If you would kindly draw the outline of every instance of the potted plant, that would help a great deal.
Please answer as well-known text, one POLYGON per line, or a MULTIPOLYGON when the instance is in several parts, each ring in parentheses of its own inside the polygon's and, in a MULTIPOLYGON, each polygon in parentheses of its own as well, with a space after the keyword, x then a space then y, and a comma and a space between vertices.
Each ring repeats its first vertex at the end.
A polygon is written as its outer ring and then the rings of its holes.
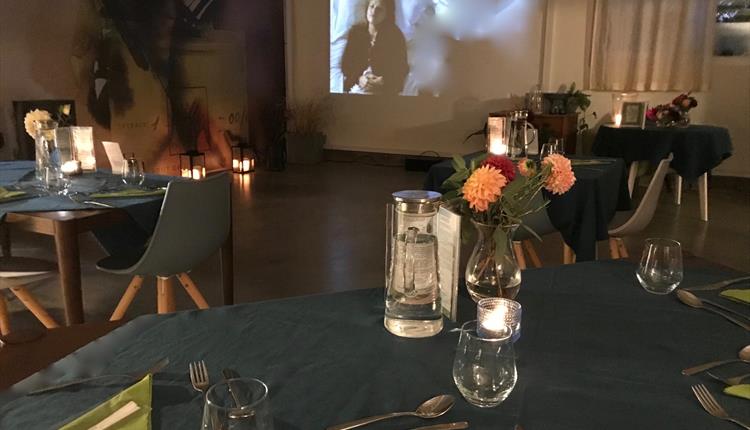
POLYGON ((286 143, 287 159, 288 163, 309 164, 315 164, 323 161, 323 148, 326 142, 326 136, 323 132, 330 115, 330 101, 326 96, 297 102, 290 102, 287 107, 287 114, 288 130, 286 134, 286 143))

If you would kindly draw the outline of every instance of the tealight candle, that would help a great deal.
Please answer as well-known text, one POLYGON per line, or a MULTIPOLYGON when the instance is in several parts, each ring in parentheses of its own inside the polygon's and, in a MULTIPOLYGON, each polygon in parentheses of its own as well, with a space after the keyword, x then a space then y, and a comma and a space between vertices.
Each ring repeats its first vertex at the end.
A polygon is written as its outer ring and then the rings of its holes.
POLYGON ((498 155, 507 155, 507 145, 503 143, 503 139, 501 137, 493 136, 490 140, 489 151, 491 154, 498 155))
POLYGON ((82 165, 80 161, 76 160, 70 160, 63 163, 61 167, 61 171, 66 175, 71 176, 78 175, 82 173, 82 165))
POLYGON ((247 172, 251 170, 251 166, 250 159, 246 159, 248 158, 242 160, 242 172, 247 172))
POLYGON ((615 115, 614 120, 615 127, 620 127, 621 125, 622 119, 622 115, 619 113, 615 115))
POLYGON ((479 301, 477 305, 477 317, 478 321, 477 332, 480 337, 489 339, 507 337, 507 331, 511 329, 511 338, 514 343, 520 336, 522 308, 520 303, 509 299, 501 298, 484 298, 479 301))
POLYGON ((233 171, 236 171, 239 167, 240 161, 236 158, 232 160, 232 167, 233 171))
POLYGON ((191 178, 191 173, 190 169, 182 169, 181 172, 181 177, 190 178, 191 178))

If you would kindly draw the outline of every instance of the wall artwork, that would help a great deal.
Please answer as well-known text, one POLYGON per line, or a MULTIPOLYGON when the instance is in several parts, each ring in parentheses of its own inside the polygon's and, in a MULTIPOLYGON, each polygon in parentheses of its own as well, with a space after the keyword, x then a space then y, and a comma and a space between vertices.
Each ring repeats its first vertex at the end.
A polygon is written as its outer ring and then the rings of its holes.
POLYGON ((79 79, 88 89, 87 108, 99 126, 109 130, 108 140, 118 141, 125 153, 133 153, 145 162, 147 171, 166 174, 177 174, 179 167, 178 153, 193 150, 205 151, 208 170, 231 167, 231 141, 225 138, 226 131, 242 141, 248 141, 247 121, 239 126, 226 127, 224 119, 235 112, 247 112, 247 94, 244 35, 241 31, 218 30, 217 21, 223 8, 230 0, 206 0, 199 2, 160 0, 145 2, 134 0, 102 0, 101 6, 80 23, 74 51, 79 79))

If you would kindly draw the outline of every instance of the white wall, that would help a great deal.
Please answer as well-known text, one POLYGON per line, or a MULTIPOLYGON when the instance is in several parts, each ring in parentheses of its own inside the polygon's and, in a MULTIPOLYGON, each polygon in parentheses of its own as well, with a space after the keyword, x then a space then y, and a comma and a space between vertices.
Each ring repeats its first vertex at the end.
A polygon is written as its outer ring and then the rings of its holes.
MULTIPOLYGON (((562 85, 583 84, 586 64, 587 30, 590 25, 592 0, 542 0, 535 2, 516 1, 519 5, 533 3, 538 12, 537 21, 545 26, 537 30, 529 28, 525 37, 513 41, 527 52, 526 62, 508 62, 501 58, 487 59, 481 64, 466 65, 484 73, 475 79, 484 79, 485 90, 460 100, 359 96, 333 96, 335 115, 328 129, 328 148, 395 153, 417 153, 435 151, 443 155, 469 152, 482 146, 481 138, 462 145, 463 137, 482 126, 489 111, 513 106, 518 100, 509 100, 509 94, 522 95, 539 81, 545 91, 555 91, 562 85)), ((715 170, 714 174, 750 177, 750 59, 714 58, 711 90, 694 94, 700 105, 691 111, 691 120, 696 123, 708 123, 728 127, 733 141, 734 155, 715 170)), ((328 0, 290 0, 292 4, 291 30, 288 34, 292 67, 288 67, 291 100, 318 97, 327 93, 328 75, 328 0)), ((590 92, 592 104, 588 112, 597 112, 601 124, 611 110, 611 92, 590 92)), ((640 99, 655 104, 670 102, 678 92, 649 92, 640 94, 640 99)), ((585 139, 589 144, 593 139, 593 131, 585 139)), ((588 117, 589 125, 597 123, 588 117)))
POLYGON ((0 159, 9 159, 16 147, 16 141, 12 100, 69 99, 75 99, 79 125, 92 123, 85 107, 85 94, 78 91, 71 69, 71 49, 76 21, 80 6, 80 0, 60 0, 53 3, 46 0, 1 0, 0 5, 0 128, 5 140, 5 146, 0 149, 0 159))
MULTIPOLYGON (((508 57, 489 56, 493 48, 486 45, 466 43, 468 52, 462 52, 458 73, 463 76, 462 97, 421 97, 332 95, 334 114, 333 120, 327 130, 328 140, 327 148, 380 152, 417 154, 430 151, 446 154, 476 150, 484 144, 481 139, 461 146, 465 136, 483 126, 489 111, 509 108, 515 106, 510 94, 522 95, 537 83, 541 62, 541 43, 544 8, 544 0, 515 0, 503 11, 519 18, 508 26, 509 37, 502 48, 508 57)), ((329 49, 329 0, 292 0, 288 22, 292 30, 287 32, 291 63, 287 66, 290 98, 298 100, 322 96, 328 93, 329 73, 328 55, 329 49)))

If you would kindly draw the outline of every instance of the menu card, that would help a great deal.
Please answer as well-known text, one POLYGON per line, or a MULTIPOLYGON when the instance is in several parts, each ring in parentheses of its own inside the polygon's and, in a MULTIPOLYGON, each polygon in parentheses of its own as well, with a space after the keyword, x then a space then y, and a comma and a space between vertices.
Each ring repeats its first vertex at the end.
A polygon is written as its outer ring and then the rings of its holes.
POLYGON ((438 248, 438 264, 442 310, 443 314, 452 321, 456 321, 457 317, 457 302, 458 294, 460 243, 461 215, 455 213, 441 205, 437 216, 436 225, 438 248))

